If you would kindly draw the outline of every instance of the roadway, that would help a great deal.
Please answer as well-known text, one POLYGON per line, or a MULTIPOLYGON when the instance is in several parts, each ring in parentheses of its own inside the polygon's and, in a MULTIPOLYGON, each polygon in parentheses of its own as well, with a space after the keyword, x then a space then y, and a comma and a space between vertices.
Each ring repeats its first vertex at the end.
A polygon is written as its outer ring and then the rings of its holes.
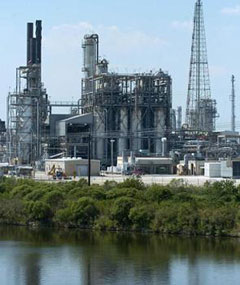
MULTIPOLYGON (((166 175, 144 175, 141 178, 145 185, 157 184, 166 185, 170 183, 173 179, 180 179, 184 181, 185 183, 189 185, 200 186, 204 185, 207 181, 212 183, 216 181, 223 181, 227 179, 219 178, 210 178, 202 176, 188 176, 166 175)), ((131 176, 125 176, 117 174, 105 174, 101 176, 95 176, 91 177, 91 184, 97 184, 101 185, 105 183, 107 181, 111 181, 122 182, 127 179, 133 177, 131 176)), ((47 176, 44 172, 36 172, 35 175, 35 180, 40 181, 45 181, 49 182, 54 181, 51 176, 47 176)), ((88 179, 86 178, 88 177, 77 177, 76 176, 75 181, 77 181, 82 178, 88 179)), ((240 184, 240 180, 234 180, 238 186, 240 184)), ((72 178, 72 181, 74 181, 74 178, 72 178)), ((68 180, 62 180, 65 181, 70 181, 68 180)))

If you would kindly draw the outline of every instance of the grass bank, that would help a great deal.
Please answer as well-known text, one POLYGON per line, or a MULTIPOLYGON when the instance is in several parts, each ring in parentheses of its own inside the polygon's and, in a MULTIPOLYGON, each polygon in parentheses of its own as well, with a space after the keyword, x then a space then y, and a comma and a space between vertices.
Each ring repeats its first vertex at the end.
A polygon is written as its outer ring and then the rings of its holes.
POLYGON ((77 182, 60 183, 52 184, 22 179, 3 178, 0 182, 0 224, 31 225, 46 225, 58 227, 64 227, 87 228, 105 231, 109 230, 128 231, 147 231, 168 234, 177 234, 223 236, 240 236, 240 187, 229 181, 216 182, 212 184, 207 183, 201 187, 186 185, 180 180, 173 180, 168 186, 157 185, 147 186, 143 184, 141 180, 128 179, 121 183, 110 181, 101 186, 97 185, 87 186, 87 182, 83 179, 77 182))

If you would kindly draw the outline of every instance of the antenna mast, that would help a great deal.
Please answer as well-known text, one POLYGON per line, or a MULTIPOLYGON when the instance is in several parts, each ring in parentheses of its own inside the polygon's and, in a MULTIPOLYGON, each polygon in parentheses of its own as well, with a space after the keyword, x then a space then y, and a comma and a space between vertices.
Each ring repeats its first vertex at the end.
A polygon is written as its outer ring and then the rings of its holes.
POLYGON ((232 80, 231 78, 232 86, 232 92, 231 96, 232 108, 231 126, 231 129, 234 133, 236 130, 236 122, 235 107, 235 97, 236 99, 235 92, 235 77, 236 76, 232 75, 232 80))

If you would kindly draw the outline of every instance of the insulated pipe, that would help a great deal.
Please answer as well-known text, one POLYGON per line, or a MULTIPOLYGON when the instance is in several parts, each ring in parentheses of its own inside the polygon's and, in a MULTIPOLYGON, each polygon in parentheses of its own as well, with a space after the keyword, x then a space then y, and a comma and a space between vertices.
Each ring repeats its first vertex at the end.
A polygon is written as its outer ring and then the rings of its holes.
POLYGON ((167 155, 167 138, 163 137, 165 138, 162 138, 162 157, 166 157, 167 155))

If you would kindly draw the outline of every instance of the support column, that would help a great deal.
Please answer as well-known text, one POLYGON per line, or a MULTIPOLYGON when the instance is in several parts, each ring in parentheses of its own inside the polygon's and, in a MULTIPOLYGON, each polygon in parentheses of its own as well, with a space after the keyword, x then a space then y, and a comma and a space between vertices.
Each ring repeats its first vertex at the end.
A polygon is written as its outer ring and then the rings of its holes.
POLYGON ((156 136, 155 148, 156 154, 157 154, 161 155, 162 149, 162 144, 161 140, 164 136, 165 132, 165 115, 164 110, 160 109, 157 109, 155 112, 155 122, 156 136))
POLYGON ((128 111, 126 107, 122 108, 121 107, 120 116, 120 137, 118 141, 118 155, 121 156, 122 156, 123 151, 126 150, 127 146, 127 142, 128 126, 128 111))
POLYGON ((105 127, 104 123, 99 115, 99 113, 95 118, 95 144, 96 154, 96 158, 102 160, 104 156, 104 151, 105 145, 104 141, 105 141, 104 137, 105 131, 105 127))
POLYGON ((132 114, 132 133, 133 137, 132 142, 132 151, 138 152, 140 150, 141 146, 141 132, 142 128, 141 123, 141 111, 138 107, 138 109, 133 111, 132 114))

